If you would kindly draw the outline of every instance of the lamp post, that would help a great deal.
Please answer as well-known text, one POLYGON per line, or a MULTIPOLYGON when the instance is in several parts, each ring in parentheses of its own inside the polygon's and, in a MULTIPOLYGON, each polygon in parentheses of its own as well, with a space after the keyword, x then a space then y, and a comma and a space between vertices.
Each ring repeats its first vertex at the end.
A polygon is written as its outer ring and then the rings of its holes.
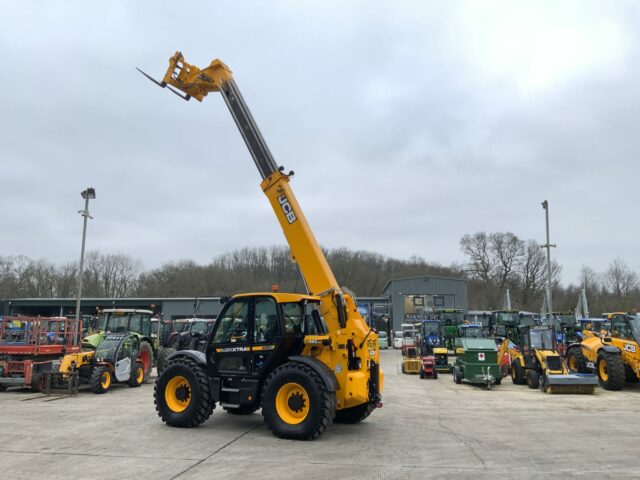
POLYGON ((89 215, 89 200, 96 198, 95 188, 89 187, 80 193, 83 199, 85 199, 85 209, 78 211, 83 218, 83 230, 80 261, 78 277, 78 288, 75 319, 74 338, 74 345, 78 344, 79 325, 82 290, 83 276, 84 258, 87 226, 87 218, 94 218, 89 215))
POLYGON ((549 214, 548 201, 546 200, 542 202, 542 206, 545 211, 546 223, 546 244, 540 246, 547 249, 547 298, 548 320, 553 325, 552 311, 553 313, 552 302, 552 288, 551 269, 551 265, 550 248, 552 247, 556 248, 556 244, 550 244, 549 223, 549 214))

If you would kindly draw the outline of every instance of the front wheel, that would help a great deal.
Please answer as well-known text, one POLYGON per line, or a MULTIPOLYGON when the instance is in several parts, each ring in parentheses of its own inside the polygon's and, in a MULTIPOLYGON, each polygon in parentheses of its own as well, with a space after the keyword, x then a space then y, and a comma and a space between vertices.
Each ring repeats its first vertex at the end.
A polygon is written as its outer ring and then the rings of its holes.
POLYGON ((598 355, 596 368, 599 381, 602 387, 607 390, 620 390, 624 387, 625 377, 625 368, 620 355, 615 353, 600 352, 598 355))
POLYGON ((312 440, 320 436, 333 421, 335 415, 336 403, 335 392, 329 391, 323 380, 317 372, 310 367, 301 363, 289 362, 275 369, 269 376, 264 384, 262 398, 262 414, 266 424, 273 434, 281 438, 305 440, 312 440))
POLYGON ((97 394, 102 394, 108 392, 113 380, 112 375, 110 371, 107 367, 95 367, 90 377, 89 383, 92 391, 97 394))
POLYGON ((587 373, 586 360, 582 351, 580 347, 572 347, 567 353, 567 365, 570 371, 580 373, 587 373))
POLYGON ((157 378, 154 389, 154 401, 158 414, 166 424, 173 427, 188 428, 195 427, 206 421, 213 412, 215 404, 211 394, 209 381, 204 366, 189 358, 182 357, 173 360, 157 378))
POLYGON ((144 378, 144 370, 142 364, 138 362, 135 362, 131 372, 129 380, 127 382, 128 386, 134 388, 140 387, 142 385, 144 378))
POLYGON ((540 376, 538 372, 533 370, 527 370, 526 374, 526 378, 527 384, 530 389, 535 389, 539 388, 540 382, 540 376))
POLYGON ((521 385, 526 383, 525 373, 525 369, 520 365, 519 361, 513 360, 511 367, 511 376, 513 384, 521 385))

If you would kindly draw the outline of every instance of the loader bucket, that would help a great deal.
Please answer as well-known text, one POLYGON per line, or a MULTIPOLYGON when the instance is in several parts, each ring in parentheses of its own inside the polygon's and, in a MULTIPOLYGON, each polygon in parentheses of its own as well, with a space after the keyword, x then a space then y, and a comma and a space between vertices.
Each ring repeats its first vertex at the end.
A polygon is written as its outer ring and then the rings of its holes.
POLYGON ((557 374, 555 375, 546 375, 542 385, 544 392, 552 394, 593 394, 598 381, 595 375, 587 374, 565 374, 561 375, 557 374))

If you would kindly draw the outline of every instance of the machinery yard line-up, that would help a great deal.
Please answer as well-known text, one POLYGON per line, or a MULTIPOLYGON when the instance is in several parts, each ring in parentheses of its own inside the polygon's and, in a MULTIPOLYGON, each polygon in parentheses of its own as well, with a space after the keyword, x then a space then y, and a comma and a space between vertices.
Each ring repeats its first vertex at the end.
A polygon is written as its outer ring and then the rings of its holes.
POLYGON ((156 382, 154 396, 157 412, 164 422, 174 427, 194 427, 205 421, 212 413, 217 402, 231 414, 249 414, 261 408, 265 423, 274 434, 283 438, 309 440, 318 438, 332 422, 356 423, 364 419, 377 407, 382 407, 383 374, 380 369, 377 333, 367 325, 358 312, 354 295, 338 284, 289 184, 294 172, 285 173, 283 167, 278 167, 233 79, 231 70, 218 59, 202 70, 187 63, 178 51, 169 61, 169 67, 162 81, 158 82, 143 72, 149 79, 186 100, 193 98, 201 102, 209 92, 220 92, 245 141, 262 178, 261 188, 270 202, 290 247, 293 260, 298 264, 308 290, 308 295, 269 292, 236 295, 226 302, 211 332, 205 351, 181 350, 172 355, 156 382))

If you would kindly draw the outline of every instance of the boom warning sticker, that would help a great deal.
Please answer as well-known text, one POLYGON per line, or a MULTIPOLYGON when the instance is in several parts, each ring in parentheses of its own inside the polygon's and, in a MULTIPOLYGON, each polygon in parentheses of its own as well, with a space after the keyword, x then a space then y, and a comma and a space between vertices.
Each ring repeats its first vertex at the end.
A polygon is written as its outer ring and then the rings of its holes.
POLYGON ((483 352, 479 352, 478 355, 478 360, 481 361, 485 361, 485 353, 483 352))

